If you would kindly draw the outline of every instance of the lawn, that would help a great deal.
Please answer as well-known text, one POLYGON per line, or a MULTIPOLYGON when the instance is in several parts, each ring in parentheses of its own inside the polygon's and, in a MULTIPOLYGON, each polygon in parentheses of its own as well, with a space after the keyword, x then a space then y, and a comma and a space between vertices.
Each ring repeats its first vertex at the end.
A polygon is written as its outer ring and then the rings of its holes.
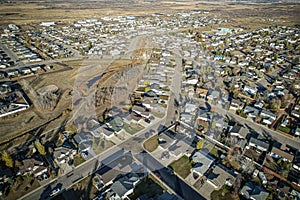
POLYGON ((234 199, 234 196, 226 187, 222 186, 224 187, 219 190, 216 190, 211 193, 211 199, 217 200, 221 200, 234 199))
POLYGON ((171 168, 178 174, 183 178, 185 178, 191 173, 192 165, 192 164, 189 158, 185 155, 183 156, 179 159, 175 161, 173 161, 170 165, 171 168))
POLYGON ((154 112, 156 111, 151 111, 151 114, 155 116, 155 117, 162 118, 163 118, 165 114, 164 113, 154 112))
POLYGON ((287 127, 279 126, 278 129, 279 130, 281 131, 289 134, 291 130, 289 127, 287 127))
POLYGON ((94 141, 92 145, 92 147, 95 153, 98 154, 115 145, 112 141, 103 139, 98 140, 100 141, 94 141))
POLYGON ((130 123, 132 124, 130 124, 124 123, 124 130, 128 133, 132 135, 138 132, 143 129, 145 128, 141 125, 139 124, 130 123))
POLYGON ((144 142, 144 147, 147 151, 152 152, 158 147, 158 135, 154 135, 154 136, 148 139, 144 142))
POLYGON ((132 199, 136 199, 142 195, 146 195, 150 198, 154 198, 157 194, 158 195, 162 194, 165 189, 166 191, 166 188, 165 188, 158 183, 152 175, 149 175, 149 176, 141 181, 141 183, 136 186, 134 190, 132 195, 129 196, 131 200, 132 199))
POLYGON ((217 147, 214 147, 216 146, 211 143, 212 142, 205 141, 203 145, 202 150, 206 149, 206 151, 210 153, 212 155, 217 158, 219 158, 219 151, 217 147))
POLYGON ((84 162, 85 162, 85 161, 84 157, 83 159, 81 155, 78 154, 74 156, 74 162, 73 162, 75 167, 79 165, 84 162))

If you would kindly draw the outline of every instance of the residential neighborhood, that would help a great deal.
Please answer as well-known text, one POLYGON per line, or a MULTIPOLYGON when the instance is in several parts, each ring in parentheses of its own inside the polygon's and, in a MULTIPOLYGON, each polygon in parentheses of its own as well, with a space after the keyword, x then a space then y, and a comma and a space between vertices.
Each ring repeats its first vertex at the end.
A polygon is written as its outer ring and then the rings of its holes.
POLYGON ((251 28, 233 23, 231 17, 212 14, 206 10, 189 10, 139 15, 105 16, 72 20, 48 20, 30 23, 1 25, 0 58, 0 135, 2 140, 0 144, 0 199, 141 199, 173 200, 190 199, 300 199, 300 26, 281 22, 273 24, 271 18, 263 19, 261 24, 251 28))

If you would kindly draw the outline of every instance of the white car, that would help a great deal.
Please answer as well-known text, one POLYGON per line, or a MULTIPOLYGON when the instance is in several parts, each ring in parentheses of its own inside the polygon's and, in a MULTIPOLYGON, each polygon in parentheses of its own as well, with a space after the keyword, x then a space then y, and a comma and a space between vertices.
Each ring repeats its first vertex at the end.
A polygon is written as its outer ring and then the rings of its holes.
POLYGON ((258 168, 257 170, 256 168, 253 173, 253 176, 254 178, 257 177, 257 176, 259 172, 258 168))
POLYGON ((52 190, 50 194, 50 196, 53 196, 59 193, 60 189, 59 188, 55 188, 57 189, 52 190))

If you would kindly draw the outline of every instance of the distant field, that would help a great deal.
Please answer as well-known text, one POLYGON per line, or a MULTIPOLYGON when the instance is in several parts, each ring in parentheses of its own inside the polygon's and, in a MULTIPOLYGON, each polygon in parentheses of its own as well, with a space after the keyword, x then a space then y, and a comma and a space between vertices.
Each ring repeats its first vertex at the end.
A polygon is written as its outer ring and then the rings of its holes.
POLYGON ((36 1, 32 1, 24 3, 21 1, 10 1, 13 3, 0 3, 0 15, 2 24, 12 23, 21 24, 45 21, 72 21, 85 18, 91 18, 105 16, 131 15, 138 16, 156 13, 168 13, 176 11, 193 10, 191 9, 207 10, 216 15, 225 16, 236 18, 268 17, 285 20, 297 20, 299 23, 300 15, 300 4, 260 3, 245 3, 223 2, 210 2, 188 1, 180 2, 170 1, 148 2, 125 1, 121 2, 115 1, 89 1, 46 1, 48 0, 40 2, 36 1))

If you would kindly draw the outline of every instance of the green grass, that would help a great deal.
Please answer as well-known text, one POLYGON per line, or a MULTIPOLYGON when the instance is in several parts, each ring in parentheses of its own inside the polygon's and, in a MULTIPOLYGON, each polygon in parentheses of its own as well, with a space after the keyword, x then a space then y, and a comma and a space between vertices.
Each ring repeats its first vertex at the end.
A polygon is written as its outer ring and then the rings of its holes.
POLYGON ((151 115, 152 113, 155 117, 162 118, 163 118, 165 114, 163 113, 162 113, 151 111, 151 115))
POLYGON ((279 126, 278 129, 279 130, 281 131, 289 134, 291 130, 291 129, 287 127, 279 126))
POLYGON ((186 178, 190 173, 192 168, 192 164, 189 158, 185 155, 183 156, 177 160, 172 162, 170 165, 171 168, 178 174, 183 178, 186 178))
POLYGON ((145 141, 144 143, 144 147, 147 151, 152 152, 158 147, 158 135, 155 135, 145 141))
POLYGON ((158 195, 162 194, 165 189, 166 191, 166 188, 165 188, 159 184, 155 178, 151 175, 150 174, 147 178, 143 179, 141 183, 138 184, 135 188, 133 192, 134 193, 129 196, 131 200, 132 199, 136 199, 142 195, 146 195, 150 198, 154 198, 157 194, 158 195))
POLYGON ((208 152, 212 155, 217 158, 219 158, 219 151, 217 147, 216 147, 211 143, 207 141, 206 140, 202 148, 203 149, 207 149, 208 152))
POLYGON ((124 123, 124 130, 128 133, 132 135, 138 132, 143 129, 144 129, 144 127, 138 124, 134 124, 132 123, 130 124, 124 123))
POLYGON ((225 187, 221 188, 220 190, 216 190, 211 193, 211 199, 218 200, 222 200, 233 199, 233 194, 232 196, 231 192, 225 187))
POLYGON ((83 159, 81 155, 75 155, 74 158, 74 165, 75 167, 79 165, 84 162, 85 162, 85 161, 84 157, 83 159))

